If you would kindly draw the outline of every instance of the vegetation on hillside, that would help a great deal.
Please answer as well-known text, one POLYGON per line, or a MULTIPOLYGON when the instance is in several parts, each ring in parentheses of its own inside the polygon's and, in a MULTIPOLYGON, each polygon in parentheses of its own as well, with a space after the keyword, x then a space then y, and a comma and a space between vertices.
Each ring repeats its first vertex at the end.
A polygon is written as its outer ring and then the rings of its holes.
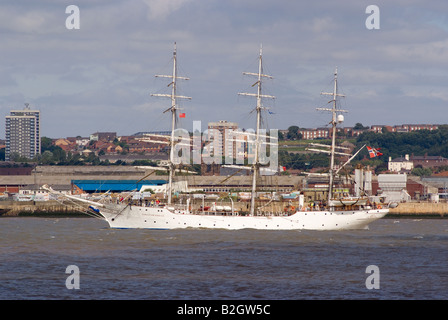
MULTIPOLYGON (((377 173, 387 170, 387 163, 390 157, 393 159, 402 156, 409 155, 422 156, 426 155, 431 156, 441 156, 448 159, 448 125, 440 125, 439 129, 431 131, 427 130, 422 130, 405 133, 383 131, 382 133, 375 133, 367 130, 361 134, 353 141, 356 147, 356 151, 364 145, 370 146, 380 150, 383 155, 375 158, 370 158, 368 151, 365 147, 350 164, 354 166, 361 164, 375 169, 377 173)), ((328 159, 326 163, 325 158, 329 159, 327 154, 297 154, 289 153, 284 148, 279 154, 279 164, 290 169, 299 169, 303 170, 310 169, 321 166, 328 166, 328 159)), ((415 168, 412 174, 419 175, 429 175, 434 171, 430 169, 415 168)), ((323 140, 322 143, 328 143, 328 141, 323 140)), ((338 139, 340 143, 344 139, 338 139)), ((443 170, 447 168, 441 168, 438 170, 443 170)))

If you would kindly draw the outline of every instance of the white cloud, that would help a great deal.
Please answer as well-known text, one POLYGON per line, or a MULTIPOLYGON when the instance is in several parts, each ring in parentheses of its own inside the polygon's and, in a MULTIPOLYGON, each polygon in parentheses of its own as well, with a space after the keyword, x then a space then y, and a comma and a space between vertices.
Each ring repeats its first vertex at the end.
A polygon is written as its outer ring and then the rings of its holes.
POLYGON ((380 123, 386 110, 389 121, 400 122, 403 112, 410 118, 422 102, 428 117, 438 118, 431 108, 439 108, 446 103, 447 63, 448 43, 444 13, 448 8, 448 3, 418 0, 378 1, 381 12, 381 30, 370 31, 365 28, 365 4, 357 0, 338 2, 328 0, 309 2, 304 1, 230 0, 76 0, 22 0, 0 4, 0 31, 2 35, 0 56, 3 85, 0 89, 1 116, 7 113, 9 106, 20 107, 25 102, 41 106, 47 124, 59 122, 68 124, 45 126, 46 134, 53 137, 78 134, 86 135, 101 128, 129 132, 122 123, 134 123, 136 131, 163 126, 158 117, 166 107, 166 102, 148 95, 166 89, 166 83, 154 78, 154 74, 170 73, 173 41, 177 41, 180 73, 192 79, 178 88, 183 94, 194 98, 184 105, 189 120, 200 120, 204 123, 220 120, 238 121, 242 127, 253 127, 252 118, 247 115, 253 108, 254 100, 238 98, 237 93, 250 88, 251 80, 242 76, 242 71, 256 71, 259 46, 263 44, 265 71, 275 78, 264 89, 277 98, 273 107, 275 114, 270 119, 271 127, 284 128, 296 124, 302 127, 321 125, 326 121, 314 111, 321 92, 331 88, 334 67, 339 66, 341 88, 347 96, 347 108, 352 112, 346 116, 346 123, 361 121, 357 117, 368 111, 371 123, 380 123), (78 5, 81 12, 81 29, 69 31, 65 27, 65 7, 70 4, 78 5))
MULTIPOLYGON (((28 10, 24 10, 20 7, 5 7, 0 10, 0 29, 7 33, 11 32, 16 33, 33 34, 54 33, 62 30, 62 28, 58 28, 55 22, 56 18, 52 12, 46 11, 44 8, 40 9, 39 8, 28 10)), ((61 16, 62 21, 65 21, 64 14, 62 11, 61 16)))
POLYGON ((152 20, 162 20, 166 18, 169 14, 179 9, 183 6, 192 1, 193 0, 143 0, 148 7, 149 11, 147 16, 152 20))
POLYGON ((448 62, 447 58, 448 54, 448 39, 440 40, 428 42, 424 42, 412 44, 408 43, 404 44, 390 44, 377 49, 385 55, 385 57, 395 61, 410 63, 417 67, 420 66, 437 64, 446 66, 448 62))

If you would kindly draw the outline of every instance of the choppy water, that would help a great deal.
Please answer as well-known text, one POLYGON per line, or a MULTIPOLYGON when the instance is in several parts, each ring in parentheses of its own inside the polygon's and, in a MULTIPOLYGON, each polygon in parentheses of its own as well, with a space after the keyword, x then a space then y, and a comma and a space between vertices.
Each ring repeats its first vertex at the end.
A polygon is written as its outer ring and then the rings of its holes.
POLYGON ((448 220, 403 220, 383 219, 371 224, 370 230, 329 232, 325 231, 263 231, 249 230, 237 231, 215 230, 111 230, 103 221, 79 218, 50 219, 44 218, 0 218, 0 299, 255 299, 448 299, 448 220), (66 267, 75 264, 80 270, 80 288, 69 290, 66 286, 66 267), (370 265, 378 266, 379 289, 367 289, 366 280, 369 275, 365 269, 370 265))

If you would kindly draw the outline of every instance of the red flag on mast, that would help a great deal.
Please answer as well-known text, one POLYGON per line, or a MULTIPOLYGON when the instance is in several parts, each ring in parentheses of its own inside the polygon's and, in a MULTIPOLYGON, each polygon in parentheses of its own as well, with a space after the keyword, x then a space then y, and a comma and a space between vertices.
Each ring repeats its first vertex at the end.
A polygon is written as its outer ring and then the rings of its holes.
POLYGON ((184 113, 180 113, 179 116, 179 118, 185 118, 186 114, 184 113))
POLYGON ((380 148, 376 149, 368 146, 367 147, 370 157, 371 158, 383 155, 382 153, 377 150, 380 150, 380 148))

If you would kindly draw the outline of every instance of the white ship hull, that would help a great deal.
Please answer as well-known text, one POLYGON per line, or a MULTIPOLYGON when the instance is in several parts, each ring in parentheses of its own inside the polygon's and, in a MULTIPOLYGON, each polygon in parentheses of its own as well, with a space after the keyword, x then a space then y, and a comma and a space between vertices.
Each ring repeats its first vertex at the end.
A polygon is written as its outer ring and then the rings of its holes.
POLYGON ((123 206, 121 213, 112 212, 105 208, 100 208, 100 213, 112 228, 174 229, 199 228, 236 230, 241 229, 276 230, 334 230, 363 229, 367 228, 368 224, 383 217, 388 213, 389 209, 354 210, 350 211, 298 211, 291 215, 279 216, 275 215, 271 216, 245 216, 210 214, 192 214, 185 211, 177 210, 174 212, 165 207, 157 207, 123 206))

